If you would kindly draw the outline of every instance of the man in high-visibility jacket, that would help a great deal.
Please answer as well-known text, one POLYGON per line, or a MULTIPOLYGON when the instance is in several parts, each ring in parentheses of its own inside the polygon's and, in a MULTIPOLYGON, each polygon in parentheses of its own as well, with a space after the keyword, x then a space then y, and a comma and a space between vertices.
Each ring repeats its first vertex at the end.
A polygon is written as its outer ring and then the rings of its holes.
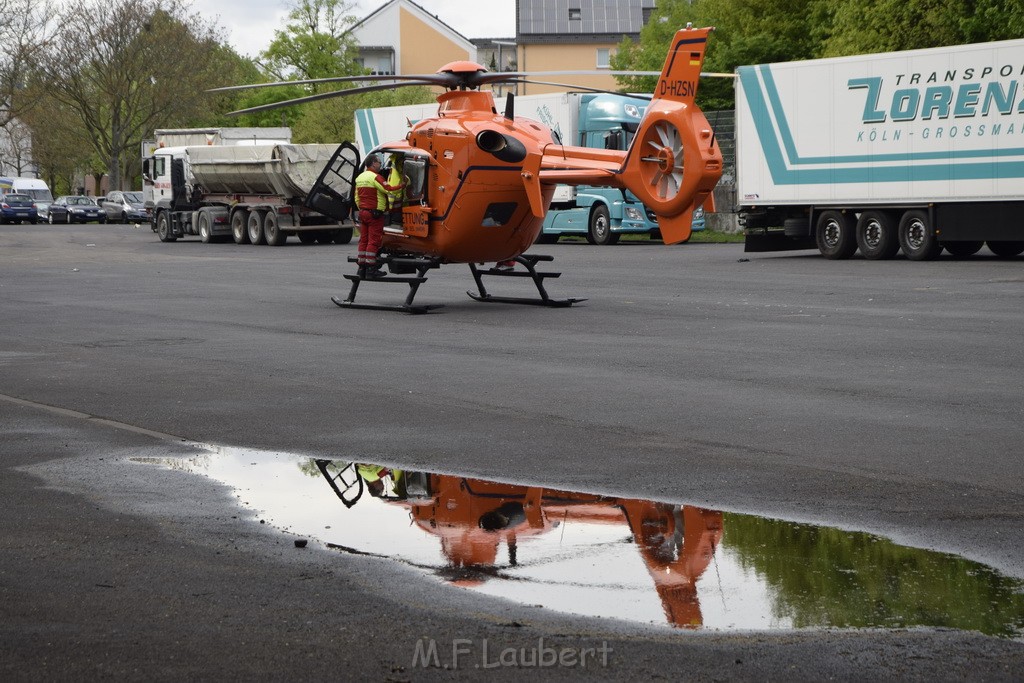
POLYGON ((385 214, 388 209, 388 193, 404 188, 404 183, 394 186, 387 184, 385 178, 380 174, 381 162, 377 155, 371 155, 364 161, 364 170, 355 180, 355 203, 358 210, 358 222, 360 234, 357 253, 358 275, 363 278, 377 278, 385 276, 385 272, 378 267, 377 260, 382 240, 385 214))

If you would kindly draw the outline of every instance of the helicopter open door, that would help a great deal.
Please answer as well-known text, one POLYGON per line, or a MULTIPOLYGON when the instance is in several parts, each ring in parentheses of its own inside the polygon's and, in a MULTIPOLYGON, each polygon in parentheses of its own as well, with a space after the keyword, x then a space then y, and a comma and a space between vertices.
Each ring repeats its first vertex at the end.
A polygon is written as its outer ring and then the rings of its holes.
POLYGON ((361 161, 358 149, 347 141, 339 146, 312 187, 303 205, 339 221, 349 220, 354 204, 354 195, 355 179, 359 171, 361 161))

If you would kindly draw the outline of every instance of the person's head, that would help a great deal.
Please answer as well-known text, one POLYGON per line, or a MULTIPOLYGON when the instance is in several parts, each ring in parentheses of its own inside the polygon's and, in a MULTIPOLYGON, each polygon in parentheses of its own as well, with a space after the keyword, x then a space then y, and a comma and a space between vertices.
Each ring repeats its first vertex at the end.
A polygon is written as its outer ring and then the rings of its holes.
POLYGON ((364 163, 364 169, 374 171, 379 170, 381 164, 379 156, 370 154, 365 160, 364 163))

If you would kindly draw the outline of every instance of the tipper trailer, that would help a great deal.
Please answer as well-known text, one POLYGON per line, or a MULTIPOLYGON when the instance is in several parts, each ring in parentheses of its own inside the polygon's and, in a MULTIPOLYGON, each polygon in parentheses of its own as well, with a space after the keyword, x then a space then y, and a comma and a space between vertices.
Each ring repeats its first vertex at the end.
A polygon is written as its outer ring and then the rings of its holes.
MULTIPOLYGON (((304 243, 349 243, 353 230, 351 222, 341 222, 307 206, 309 191, 336 149, 335 145, 249 144, 160 147, 144 162, 144 176, 152 188, 152 224, 161 241, 172 241, 188 235, 198 235, 204 243, 221 236, 231 236, 236 243, 280 245, 293 233, 304 243)), ((349 196, 351 186, 336 188, 340 195, 349 196)), ((348 183, 351 179, 338 177, 339 182, 348 183)))

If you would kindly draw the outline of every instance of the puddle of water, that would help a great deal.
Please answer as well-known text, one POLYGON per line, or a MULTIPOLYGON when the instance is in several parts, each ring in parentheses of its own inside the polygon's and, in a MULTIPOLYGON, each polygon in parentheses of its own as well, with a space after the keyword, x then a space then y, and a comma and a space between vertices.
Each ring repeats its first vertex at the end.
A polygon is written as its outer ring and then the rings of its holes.
POLYGON ((212 453, 186 459, 144 460, 212 477, 234 488, 241 501, 277 527, 345 551, 387 557, 421 569, 439 579, 478 592, 569 613, 691 628, 730 630, 939 627, 972 630, 1007 638, 1024 635, 1024 582, 1004 576, 990 567, 953 555, 901 546, 873 535, 685 505, 515 485, 458 476, 385 469, 375 465, 319 460, 244 449, 214 448, 212 453))

